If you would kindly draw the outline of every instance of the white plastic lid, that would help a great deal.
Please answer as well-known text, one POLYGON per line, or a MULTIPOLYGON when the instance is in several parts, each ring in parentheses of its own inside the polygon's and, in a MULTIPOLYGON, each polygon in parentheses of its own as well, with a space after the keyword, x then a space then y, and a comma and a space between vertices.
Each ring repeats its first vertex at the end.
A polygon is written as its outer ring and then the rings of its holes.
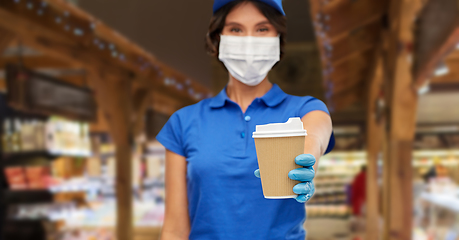
POLYGON ((303 123, 299 117, 290 118, 286 123, 275 123, 263 125, 257 125, 255 131, 252 136, 254 138, 262 138, 283 137, 306 136, 307 134, 306 130, 303 127, 303 123))

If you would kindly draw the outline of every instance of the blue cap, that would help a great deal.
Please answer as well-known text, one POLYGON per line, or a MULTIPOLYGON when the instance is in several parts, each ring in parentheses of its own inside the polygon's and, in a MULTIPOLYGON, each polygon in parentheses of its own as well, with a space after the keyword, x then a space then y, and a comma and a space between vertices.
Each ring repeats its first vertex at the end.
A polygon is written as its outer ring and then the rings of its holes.
MULTIPOLYGON (((285 13, 282 6, 282 0, 257 0, 259 1, 267 4, 273 7, 285 16, 285 13)), ((214 13, 222 7, 227 4, 235 0, 214 0, 213 10, 213 14, 214 13)))

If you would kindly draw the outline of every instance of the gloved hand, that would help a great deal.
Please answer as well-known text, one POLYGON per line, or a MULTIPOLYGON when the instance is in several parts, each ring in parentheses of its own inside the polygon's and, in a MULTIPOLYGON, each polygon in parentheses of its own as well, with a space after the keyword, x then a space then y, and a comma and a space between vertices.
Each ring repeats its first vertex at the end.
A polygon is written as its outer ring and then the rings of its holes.
MULTIPOLYGON (((312 166, 315 164, 316 160, 314 156, 310 154, 300 154, 295 159, 295 163, 304 167, 302 168, 298 168, 290 171, 288 175, 290 179, 300 181, 302 182, 293 187, 293 192, 297 194, 296 200, 301 203, 307 202, 313 195, 315 191, 314 185, 312 181, 315 176, 315 172, 312 166)), ((260 178, 260 173, 258 168, 254 173, 256 177, 260 178)))

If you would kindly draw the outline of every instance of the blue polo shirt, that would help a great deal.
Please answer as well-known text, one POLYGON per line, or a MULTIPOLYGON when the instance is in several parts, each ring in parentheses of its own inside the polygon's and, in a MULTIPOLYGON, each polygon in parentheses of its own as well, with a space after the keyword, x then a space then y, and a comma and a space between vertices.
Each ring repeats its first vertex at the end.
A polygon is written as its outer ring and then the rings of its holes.
MULTIPOLYGON (((253 172, 258 166, 254 141, 251 136, 255 129, 256 125, 272 123, 285 122, 291 117, 302 117, 313 110, 319 110, 329 113, 326 105, 321 101, 310 96, 302 97, 287 95, 274 83, 272 88, 263 97, 255 99, 243 114, 239 106, 228 98, 225 87, 216 97, 203 100, 198 103, 181 109, 173 114, 157 136, 157 140, 167 149, 185 157, 187 162, 187 187, 188 205, 191 228, 189 239, 210 240, 249 240, 290 239, 305 240, 305 232, 303 228, 305 217, 305 206, 293 199, 272 200, 264 198, 260 179, 255 177, 253 172)), ((327 152, 333 148, 334 138, 332 134, 327 152)))

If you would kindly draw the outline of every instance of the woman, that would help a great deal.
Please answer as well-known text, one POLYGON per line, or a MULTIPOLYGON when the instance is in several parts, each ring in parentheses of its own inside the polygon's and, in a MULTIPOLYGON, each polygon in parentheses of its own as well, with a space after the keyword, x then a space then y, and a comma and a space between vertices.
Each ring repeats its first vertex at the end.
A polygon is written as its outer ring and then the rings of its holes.
POLYGON ((163 240, 178 239, 264 239, 305 239, 305 232, 303 226, 305 215, 304 203, 312 196, 314 189, 312 183, 315 161, 334 146, 328 143, 333 141, 331 120, 326 107, 321 101, 311 97, 298 97, 285 94, 278 86, 269 82, 266 75, 281 57, 286 31, 286 21, 280 0, 214 0, 214 12, 207 36, 207 50, 223 62, 229 73, 229 84, 214 98, 206 99, 194 105, 186 107, 174 113, 156 138, 166 147, 166 208, 165 219, 161 236, 163 240), (294 191, 299 196, 295 199, 270 200, 263 197, 261 183, 258 170, 254 172, 258 167, 254 142, 251 137, 256 125, 287 121, 289 117, 301 117, 308 134, 305 143, 305 153, 294 159, 298 164, 306 167, 290 171, 289 178, 303 182, 294 187, 294 191))

